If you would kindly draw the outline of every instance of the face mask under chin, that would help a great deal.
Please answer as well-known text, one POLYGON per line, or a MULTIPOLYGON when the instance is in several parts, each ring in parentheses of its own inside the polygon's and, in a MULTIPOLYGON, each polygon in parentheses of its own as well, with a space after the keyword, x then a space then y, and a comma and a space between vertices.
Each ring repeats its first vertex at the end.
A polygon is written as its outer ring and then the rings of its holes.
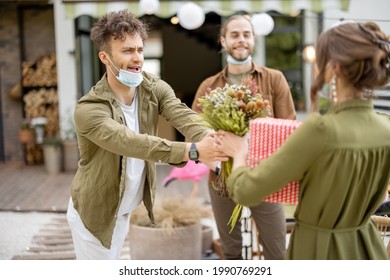
POLYGON ((111 60, 108 56, 107 57, 110 62, 115 68, 115 69, 119 71, 118 77, 113 71, 112 72, 111 66, 108 66, 111 72, 116 78, 116 79, 124 85, 130 87, 136 87, 140 85, 143 80, 143 77, 141 73, 134 73, 123 69, 119 69, 111 60))
POLYGON ((233 56, 229 55, 227 57, 227 62, 237 65, 241 65, 246 64, 250 61, 252 60, 252 56, 250 55, 244 60, 240 61, 235 59, 233 56))

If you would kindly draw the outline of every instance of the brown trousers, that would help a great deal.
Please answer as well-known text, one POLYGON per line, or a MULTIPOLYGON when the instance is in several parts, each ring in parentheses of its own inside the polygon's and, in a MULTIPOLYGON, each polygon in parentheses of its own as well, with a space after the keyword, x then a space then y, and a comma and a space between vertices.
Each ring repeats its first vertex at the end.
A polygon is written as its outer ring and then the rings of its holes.
MULTIPOLYGON (((286 224, 284 210, 281 204, 277 204, 264 202, 259 205, 254 207, 250 207, 252 218, 254 219, 257 229, 260 234, 260 242, 263 247, 264 258, 268 260, 280 260, 285 258, 286 248, 286 224)), ((238 220, 232 232, 230 234, 231 227, 228 222, 236 204, 234 201, 229 198, 220 196, 210 187, 209 188, 210 198, 221 242, 223 255, 225 259, 242 259, 242 243, 241 222, 238 220)))

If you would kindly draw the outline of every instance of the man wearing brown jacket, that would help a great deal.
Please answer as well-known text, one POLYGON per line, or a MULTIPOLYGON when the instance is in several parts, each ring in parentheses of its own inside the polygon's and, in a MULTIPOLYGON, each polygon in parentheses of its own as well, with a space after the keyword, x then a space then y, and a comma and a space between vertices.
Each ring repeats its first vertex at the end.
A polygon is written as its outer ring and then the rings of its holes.
MULTIPOLYGON (((286 79, 280 71, 259 66, 252 62, 252 57, 255 41, 253 27, 249 18, 244 15, 233 15, 225 21, 220 30, 220 42, 227 54, 227 66, 220 72, 204 80, 199 87, 195 96, 192 109, 200 113, 201 109, 198 105, 198 98, 204 95, 208 89, 214 89, 218 87, 222 87, 226 84, 240 84, 246 79, 250 79, 255 82, 264 99, 270 101, 272 118, 295 119, 296 115, 292 98, 286 79)), ((264 202, 258 206, 250 208, 253 219, 260 234, 260 239, 265 259, 284 259, 286 247, 286 226, 283 205, 264 202)), ((211 187, 212 183, 216 183, 216 173, 211 172, 209 178, 209 189, 212 207, 214 214, 222 245, 222 250, 225 259, 242 259, 242 245, 241 222, 237 221, 234 230, 230 233, 230 226, 228 222, 236 203, 228 197, 219 194, 211 187)))

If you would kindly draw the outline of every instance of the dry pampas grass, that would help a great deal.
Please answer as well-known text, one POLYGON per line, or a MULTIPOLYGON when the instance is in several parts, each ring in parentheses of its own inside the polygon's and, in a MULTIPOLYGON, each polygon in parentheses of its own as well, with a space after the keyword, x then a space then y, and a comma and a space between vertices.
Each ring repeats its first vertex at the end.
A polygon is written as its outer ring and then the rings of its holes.
POLYGON ((162 201, 155 204, 153 211, 155 218, 155 224, 152 224, 150 220, 146 209, 143 204, 132 212, 131 223, 139 226, 152 227, 157 227, 167 229, 171 229, 191 225, 197 223, 203 218, 210 217, 212 214, 210 210, 204 206, 192 200, 177 198, 173 198, 171 199, 165 199, 162 201))

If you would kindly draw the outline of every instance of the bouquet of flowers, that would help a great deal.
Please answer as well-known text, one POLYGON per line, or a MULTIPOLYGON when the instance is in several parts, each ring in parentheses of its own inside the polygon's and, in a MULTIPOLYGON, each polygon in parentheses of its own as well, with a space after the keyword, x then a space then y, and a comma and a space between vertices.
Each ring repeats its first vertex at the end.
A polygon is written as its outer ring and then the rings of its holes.
MULTIPOLYGON (((221 130, 229 131, 240 136, 244 136, 249 130, 249 121, 256 118, 270 116, 270 106, 268 100, 264 100, 258 90, 258 88, 254 81, 250 80, 246 80, 240 85, 231 85, 227 84, 222 88, 219 87, 213 90, 208 90, 204 97, 197 99, 202 109, 201 117, 205 122, 205 124, 216 131, 221 130)), ((228 197, 229 195, 226 186, 227 177, 231 174, 232 164, 232 158, 228 161, 221 164, 221 171, 217 179, 217 183, 213 186, 219 194, 228 197)), ((230 222, 233 229, 243 206, 238 204, 233 212, 230 222)))

